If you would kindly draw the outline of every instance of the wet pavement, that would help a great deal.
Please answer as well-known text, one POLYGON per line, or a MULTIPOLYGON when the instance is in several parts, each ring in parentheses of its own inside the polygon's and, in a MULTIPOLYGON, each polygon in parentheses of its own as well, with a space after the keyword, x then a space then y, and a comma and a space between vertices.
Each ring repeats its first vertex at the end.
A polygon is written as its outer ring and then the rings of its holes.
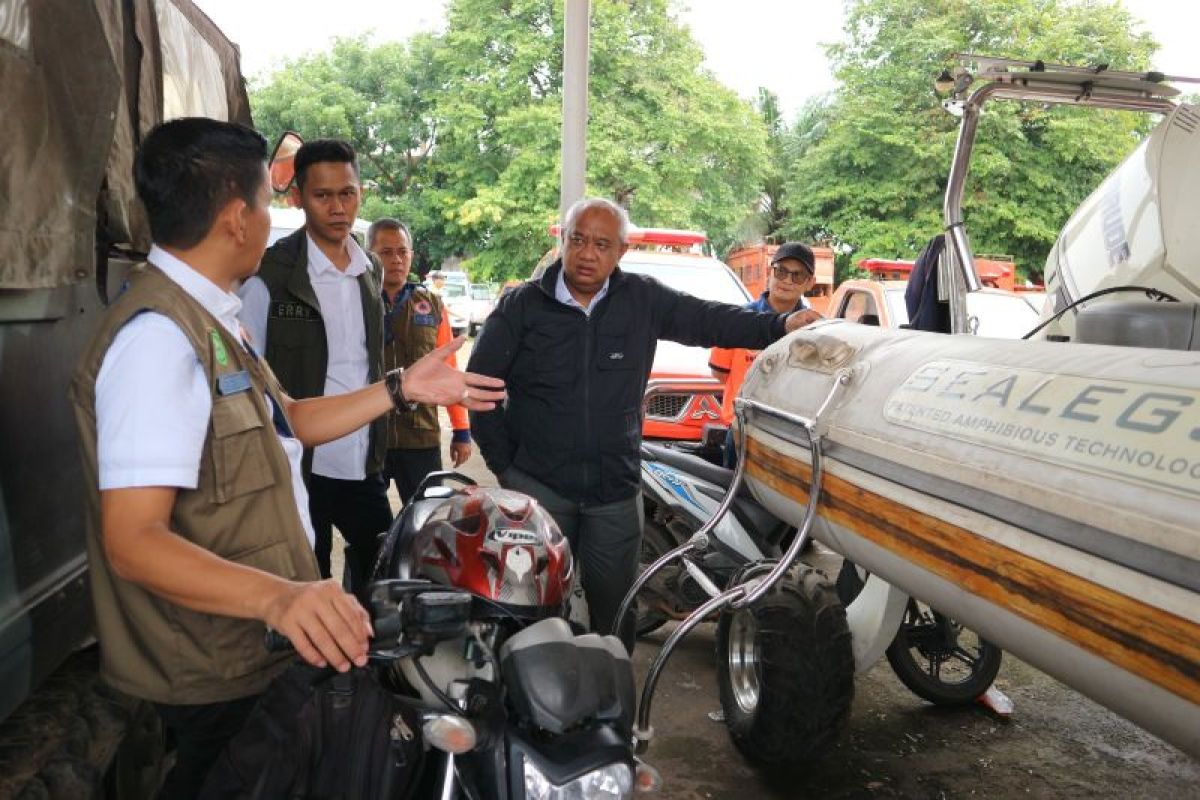
MULTIPOLYGON (((913 695, 894 677, 885 659, 857 681, 851 719, 839 744, 816 763, 793 765, 787 773, 773 778, 755 769, 732 745, 722 723, 711 718, 720 708, 715 685, 714 625, 705 624, 684 641, 670 660, 651 707, 656 736, 645 757, 663 773, 665 798, 741 800, 755 798, 1200 798, 1200 763, 1008 654, 996 683, 1016 704, 1012 717, 1006 722, 981 706, 952 710, 937 708, 913 695)), ((643 640, 634 650, 640 679, 669 632, 669 626, 643 640)))

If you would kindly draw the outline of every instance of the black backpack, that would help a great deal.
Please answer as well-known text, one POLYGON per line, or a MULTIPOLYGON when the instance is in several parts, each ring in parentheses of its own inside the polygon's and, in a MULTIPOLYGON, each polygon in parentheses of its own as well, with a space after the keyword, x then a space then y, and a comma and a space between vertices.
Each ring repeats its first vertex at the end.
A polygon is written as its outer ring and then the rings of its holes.
POLYGON ((209 774, 200 800, 402 800, 411 796, 419 779, 423 753, 417 713, 380 685, 371 669, 352 669, 346 674, 296 663, 271 684, 249 716, 244 729, 231 740, 209 774))

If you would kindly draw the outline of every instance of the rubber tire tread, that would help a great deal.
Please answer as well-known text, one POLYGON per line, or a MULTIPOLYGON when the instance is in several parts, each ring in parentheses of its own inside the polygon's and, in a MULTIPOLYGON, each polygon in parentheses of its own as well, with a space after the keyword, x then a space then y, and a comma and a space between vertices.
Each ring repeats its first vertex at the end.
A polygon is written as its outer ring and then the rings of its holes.
POLYGON ((906 613, 905 620, 893 641, 886 650, 886 657, 897 678, 915 695, 936 705, 944 707, 954 707, 970 705, 992 685, 1002 666, 1003 650, 997 646, 980 638, 983 647, 981 668, 975 672, 969 681, 959 684, 946 684, 933 681, 917 663, 905 638, 906 613))
POLYGON ((744 713, 733 696, 728 667, 729 635, 733 613, 727 609, 719 617, 716 637, 718 685, 726 725, 734 745, 750 760, 772 772, 818 756, 836 742, 849 719, 854 692, 854 660, 851 637, 844 609, 831 582, 822 571, 808 567, 792 568, 766 596, 748 610, 756 619, 760 666, 759 701, 752 715, 744 713))
MULTIPOLYGON (((655 560, 659 557, 675 547, 667 533, 659 528, 656 524, 647 519, 643 526, 641 552, 644 552, 648 544, 655 552, 650 561, 655 560)), ((670 618, 661 612, 655 613, 641 613, 640 604, 634 603, 634 611, 636 615, 635 628, 635 635, 639 638, 650 634, 657 630, 667 623, 670 618)))

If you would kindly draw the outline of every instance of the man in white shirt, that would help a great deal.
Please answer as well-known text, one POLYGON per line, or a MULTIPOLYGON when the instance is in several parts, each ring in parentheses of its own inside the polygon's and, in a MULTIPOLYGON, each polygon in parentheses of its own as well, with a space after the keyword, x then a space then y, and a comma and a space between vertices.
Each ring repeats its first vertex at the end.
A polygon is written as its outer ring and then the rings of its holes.
POLYGON ((87 497, 90 580, 105 681, 154 704, 177 744, 175 764, 159 796, 184 799, 195 796, 220 748, 238 729, 258 696, 289 660, 262 647, 263 623, 285 634, 307 662, 340 670, 365 663, 371 622, 360 604, 332 581, 319 581, 310 545, 311 529, 299 464, 302 449, 333 440, 409 402, 460 403, 487 409, 504 396, 498 381, 461 374, 444 363, 457 344, 436 350, 401 374, 339 397, 297 401, 287 396, 246 340, 236 318, 240 305, 232 286, 256 271, 270 226, 265 139, 244 126, 196 117, 165 122, 146 135, 134 172, 155 243, 146 266, 133 272, 128 290, 107 311, 73 378, 71 389, 90 492, 87 497))
MULTIPOLYGON (((306 226, 267 249, 258 275, 248 280, 240 290, 244 305, 241 318, 287 392, 297 398, 344 394, 378 380, 382 373, 383 307, 373 262, 350 234, 361 201, 356 153, 348 143, 338 140, 315 140, 304 144, 296 154, 293 199, 305 212, 306 226)), ((392 521, 382 473, 386 446, 386 422, 380 420, 306 454, 305 469, 316 542, 315 550, 321 574, 329 578, 332 529, 335 525, 347 542, 346 563, 354 589, 363 586, 373 565, 378 539, 392 521)))

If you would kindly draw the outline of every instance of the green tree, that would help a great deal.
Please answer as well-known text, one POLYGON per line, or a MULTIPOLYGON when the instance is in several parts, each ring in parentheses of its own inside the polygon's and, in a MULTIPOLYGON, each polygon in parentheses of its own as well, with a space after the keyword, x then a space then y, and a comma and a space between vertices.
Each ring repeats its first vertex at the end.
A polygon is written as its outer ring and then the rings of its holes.
MULTIPOLYGON (((330 51, 290 61, 268 78, 254 83, 251 89, 256 126, 273 141, 282 131, 295 130, 307 139, 334 137, 349 140, 356 148, 366 191, 362 216, 372 219, 387 215, 401 216, 417 229, 430 227, 421 199, 428 173, 428 161, 436 135, 436 121, 431 110, 438 86, 433 66, 436 38, 421 33, 406 42, 372 45, 365 39, 335 39, 330 51)), ((428 262, 428 252, 418 240, 418 260, 428 262)))
MULTIPOLYGON (((765 132, 753 109, 701 68, 702 54, 689 32, 676 21, 667 0, 634 3, 599 0, 592 5, 587 192, 607 196, 626 206, 637 225, 706 229, 719 249, 728 245, 739 221, 753 201, 766 159, 765 132)), ((522 276, 551 243, 545 231, 558 216, 563 6, 550 0, 512 0, 499 6, 489 0, 452 1, 437 70, 449 87, 439 98, 435 206, 443 219, 443 235, 460 251, 476 251, 472 266, 491 279, 522 276)))
MULTIPOLYGON (((1114 69, 1146 69, 1156 45, 1147 34, 1135 33, 1133 19, 1118 2, 1047 0, 854 0, 847 5, 844 42, 829 49, 840 86, 821 134, 796 163, 785 196, 793 215, 788 230, 792 236, 826 239, 847 245, 860 256, 913 257, 942 226, 941 213, 945 182, 957 133, 957 120, 943 111, 931 83, 955 52, 969 52, 1061 63, 1105 64, 1114 69)), ((1149 122, 1143 115, 1002 103, 990 103, 980 125, 963 207, 975 251, 1012 254, 1023 271, 1039 276, 1045 256, 1068 215, 1147 130, 1149 122)))
POLYGON ((777 239, 788 217, 784 199, 784 184, 791 162, 795 159, 792 132, 788 130, 781 111, 777 95, 764 87, 759 87, 754 106, 765 127, 767 138, 768 164, 763 174, 760 195, 751 213, 740 226, 738 235, 739 243, 746 243, 777 239))
MULTIPOLYGON (((253 89, 257 125, 271 135, 291 127, 305 136, 338 136, 350 139, 361 153, 363 177, 370 190, 363 215, 399 214, 412 224, 422 264, 435 263, 450 255, 469 256, 476 279, 524 277, 552 242, 547 231, 556 218, 559 195, 563 12, 561 0, 453 0, 448 7, 445 34, 374 46, 363 40, 338 41, 330 52, 295 61, 253 89)), ((610 196, 626 206, 638 225, 706 229, 718 249, 724 248, 755 199, 767 161, 766 130, 754 110, 702 68, 702 53, 687 29, 676 20, 669 0, 595 0, 592 5, 587 184, 589 193, 610 196)))
POLYGON ((761 86, 754 105, 762 119, 767 133, 768 164, 763 174, 760 197, 750 213, 739 228, 738 243, 743 244, 764 241, 782 241, 790 227, 791 212, 787 205, 787 185, 795 166, 825 134, 831 109, 830 97, 823 95, 814 96, 805 101, 790 127, 783 118, 777 95, 761 86))

